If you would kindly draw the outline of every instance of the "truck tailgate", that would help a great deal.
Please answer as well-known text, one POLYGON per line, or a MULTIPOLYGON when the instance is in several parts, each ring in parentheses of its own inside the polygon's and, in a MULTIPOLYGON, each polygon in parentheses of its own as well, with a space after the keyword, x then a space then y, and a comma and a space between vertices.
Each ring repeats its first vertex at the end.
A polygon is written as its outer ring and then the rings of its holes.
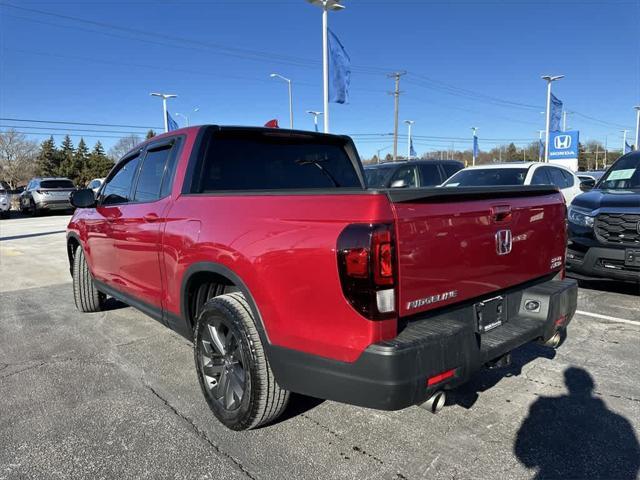
POLYGON ((562 195, 556 190, 545 187, 468 188, 415 190, 387 193, 393 205, 396 222, 398 268, 399 314, 405 316, 483 296, 542 277, 563 268, 566 239, 566 209, 562 195))

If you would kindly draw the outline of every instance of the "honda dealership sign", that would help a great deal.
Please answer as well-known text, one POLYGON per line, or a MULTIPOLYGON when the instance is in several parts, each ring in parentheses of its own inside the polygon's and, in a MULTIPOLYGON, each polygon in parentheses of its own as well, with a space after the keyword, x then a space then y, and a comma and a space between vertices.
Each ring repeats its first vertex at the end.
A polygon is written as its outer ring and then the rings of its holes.
POLYGON ((549 161, 560 164, 574 171, 578 171, 579 131, 553 131, 549 133, 549 161))

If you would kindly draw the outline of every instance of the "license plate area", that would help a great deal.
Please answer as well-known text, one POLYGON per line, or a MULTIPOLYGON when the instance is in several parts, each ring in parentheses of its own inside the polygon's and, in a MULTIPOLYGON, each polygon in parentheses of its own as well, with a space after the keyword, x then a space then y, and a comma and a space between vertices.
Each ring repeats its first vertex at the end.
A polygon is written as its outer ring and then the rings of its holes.
POLYGON ((507 321, 506 314, 507 310, 506 305, 506 298, 502 296, 499 296, 479 302, 474 305, 474 309, 476 324, 476 332, 482 334, 494 329, 498 327, 507 321))
POLYGON ((625 249, 625 266, 640 267, 640 249, 625 249))

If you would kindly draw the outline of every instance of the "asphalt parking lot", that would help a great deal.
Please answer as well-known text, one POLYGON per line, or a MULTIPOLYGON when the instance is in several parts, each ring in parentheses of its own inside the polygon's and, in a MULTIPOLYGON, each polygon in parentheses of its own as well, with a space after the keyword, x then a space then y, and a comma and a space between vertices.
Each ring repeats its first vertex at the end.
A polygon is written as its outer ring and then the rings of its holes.
POLYGON ((217 423, 202 397, 195 374, 190 343, 134 309, 112 301, 107 312, 80 315, 74 307, 66 254, 64 231, 68 215, 0 220, 0 478, 247 478, 256 479, 289 478, 411 479, 426 478, 637 478, 640 461, 640 299, 637 286, 595 282, 580 288, 578 311, 565 344, 557 352, 534 344, 515 352, 513 365, 507 369, 481 372, 471 382, 449 395, 448 406, 437 416, 417 407, 395 412, 383 412, 296 396, 284 418, 274 425, 244 433, 231 432, 217 423))

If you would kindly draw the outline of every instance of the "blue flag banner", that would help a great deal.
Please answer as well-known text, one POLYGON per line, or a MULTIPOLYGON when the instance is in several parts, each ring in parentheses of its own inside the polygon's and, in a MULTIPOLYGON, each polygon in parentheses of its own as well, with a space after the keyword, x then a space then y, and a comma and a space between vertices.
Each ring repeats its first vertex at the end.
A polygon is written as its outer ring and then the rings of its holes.
POLYGON ((563 102, 556 97, 552 94, 551 95, 550 118, 549 131, 560 131, 560 127, 563 108, 563 102))
POLYGON ((351 73, 350 58, 337 36, 329 29, 328 34, 329 60, 329 69, 328 73, 329 79, 329 101, 335 103, 343 104, 348 102, 351 73))
POLYGON ((413 138, 411 138, 410 141, 410 159, 418 156, 414 148, 413 143, 413 138))
POLYGON ((625 141, 625 143, 624 154, 629 153, 633 151, 633 146, 629 144, 629 143, 625 141))
POLYGON ((474 135, 473 138, 473 158, 476 159, 477 159, 479 151, 478 140, 478 139, 477 135, 474 135))
POLYGON ((168 111, 167 112, 167 121, 168 131, 171 131, 179 129, 179 126, 177 122, 173 119, 168 111))

